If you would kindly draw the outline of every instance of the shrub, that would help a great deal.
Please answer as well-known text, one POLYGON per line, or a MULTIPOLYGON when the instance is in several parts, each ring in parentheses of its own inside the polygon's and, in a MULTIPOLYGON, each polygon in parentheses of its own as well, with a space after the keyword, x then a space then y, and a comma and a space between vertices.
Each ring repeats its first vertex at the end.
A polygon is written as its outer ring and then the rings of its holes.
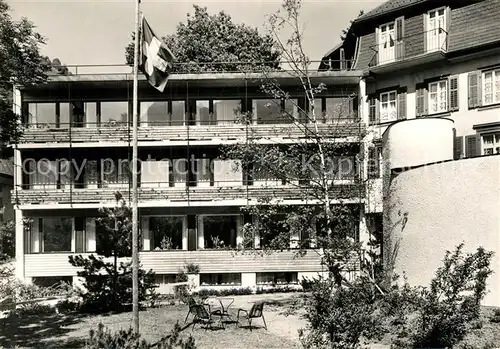
POLYGON ((299 333, 300 339, 304 348, 331 348, 335 349, 356 348, 360 345, 363 338, 369 339, 380 336, 382 331, 380 319, 375 312, 377 305, 375 301, 376 292, 368 281, 362 278, 352 283, 349 288, 335 288, 335 280, 319 278, 313 283, 311 296, 305 299, 305 305, 306 313, 304 317, 308 322, 307 328, 299 333))
POLYGON ((310 279, 305 277, 300 280, 300 285, 302 286, 302 290, 305 292, 307 292, 312 291, 314 283, 318 280, 314 278, 310 279))
POLYGON ((496 323, 500 323, 500 309, 495 309, 491 317, 490 318, 490 322, 496 323))
POLYGON ((14 314, 19 317, 38 315, 36 316, 43 315, 52 315, 56 313, 56 308, 52 306, 44 304, 37 303, 33 303, 31 304, 26 304, 21 306, 14 311, 14 314))
POLYGON ((152 348, 167 349, 172 349, 176 348, 185 349, 196 349, 194 339, 190 336, 186 341, 179 336, 180 331, 180 327, 177 323, 171 333, 156 343, 152 344, 141 338, 141 334, 136 334, 131 328, 113 333, 109 330, 105 328, 103 324, 99 322, 97 330, 90 330, 89 338, 86 342, 85 349, 100 349, 104 348, 109 349, 148 349, 152 348))
POLYGON ((444 258, 443 265, 437 270, 429 288, 423 289, 416 305, 416 315, 400 328, 398 338, 394 344, 399 347, 451 348, 458 344, 467 334, 470 330, 479 325, 480 311, 480 303, 486 292, 486 279, 492 272, 489 266, 493 253, 480 248, 473 254, 464 254, 462 250, 464 245, 460 244, 453 252, 447 251, 444 258))
POLYGON ((198 274, 200 271, 200 266, 194 263, 189 263, 185 265, 186 272, 189 274, 198 274))
POLYGON ((59 301, 56 305, 56 308, 59 313, 66 313, 73 312, 79 310, 80 304, 81 303, 69 300, 64 300, 60 302, 59 301))
POLYGON ((206 298, 212 296, 220 296, 241 295, 246 295, 253 294, 252 288, 248 287, 244 287, 246 288, 235 288, 219 289, 221 290, 215 289, 202 289, 196 293, 194 294, 202 298, 206 298))

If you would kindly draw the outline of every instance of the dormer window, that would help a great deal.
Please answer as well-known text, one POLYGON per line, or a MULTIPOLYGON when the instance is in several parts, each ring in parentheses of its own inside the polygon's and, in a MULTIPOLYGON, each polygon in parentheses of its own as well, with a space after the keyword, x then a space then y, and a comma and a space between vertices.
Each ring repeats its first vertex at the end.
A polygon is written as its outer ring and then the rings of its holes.
POLYGON ((427 52, 438 51, 442 50, 444 52, 447 48, 447 24, 448 20, 447 15, 447 11, 445 7, 441 8, 435 9, 428 12, 426 17, 426 25, 427 29, 426 38, 426 42, 427 52))

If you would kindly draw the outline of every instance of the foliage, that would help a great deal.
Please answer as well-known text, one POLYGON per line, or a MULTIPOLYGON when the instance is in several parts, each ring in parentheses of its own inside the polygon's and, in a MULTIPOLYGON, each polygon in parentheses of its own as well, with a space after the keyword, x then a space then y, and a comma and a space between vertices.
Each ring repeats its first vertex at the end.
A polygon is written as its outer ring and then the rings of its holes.
POLYGON ((376 310, 377 306, 375 300, 378 294, 372 287, 366 287, 371 283, 363 278, 353 282, 349 288, 341 287, 337 289, 334 280, 327 278, 318 278, 312 286, 311 296, 307 298, 305 306, 306 312, 305 317, 308 323, 305 331, 301 329, 300 338, 304 348, 358 348, 363 338, 369 339, 381 336, 382 328, 376 310))
POLYGON ((163 250, 170 250, 174 248, 173 243, 171 238, 167 236, 164 236, 161 241, 160 244, 160 248, 163 250))
MULTIPOLYGON (((132 302, 132 271, 130 260, 118 260, 131 256, 132 242, 131 225, 131 211, 121 194, 116 193, 117 205, 113 208, 102 208, 100 211, 103 216, 96 221, 100 231, 96 245, 97 256, 93 254, 87 257, 80 255, 68 257, 70 264, 83 270, 77 272, 78 276, 82 277, 86 280, 83 285, 86 290, 82 295, 84 303, 82 307, 82 311, 95 312, 101 312, 122 310, 124 306, 132 302)), ((139 269, 139 300, 143 301, 155 287, 154 272, 139 269)))
POLYGON ((496 323, 500 323, 500 309, 495 309, 491 317, 490 318, 490 322, 496 323))
POLYGON ((79 310, 80 306, 81 306, 80 302, 77 302, 72 300, 66 299, 56 304, 56 308, 59 313, 68 313, 73 312, 79 310))
POLYGON ((233 288, 215 289, 202 289, 192 295, 196 295, 203 299, 212 296, 219 296, 242 295, 248 295, 253 294, 253 290, 249 287, 241 287, 237 288, 233 288))
POLYGON ((200 266, 198 264, 192 263, 188 263, 185 265, 185 269, 188 274, 198 274, 200 271, 200 266))
POLYGON ((35 31, 35 25, 27 19, 23 18, 19 21, 13 20, 9 13, 10 8, 4 0, 0 0, 0 157, 11 157, 11 153, 6 147, 10 144, 16 142, 22 133, 22 131, 19 127, 20 117, 12 111, 13 100, 12 99, 12 87, 15 85, 29 85, 43 82, 46 80, 48 67, 44 58, 40 53, 40 47, 45 44, 45 40, 39 33, 35 31))
POLYGON ((20 307, 15 310, 12 314, 13 316, 22 317, 30 316, 37 315, 35 316, 46 315, 51 315, 56 313, 56 308, 52 306, 44 304, 36 303, 32 303, 34 304, 27 304, 20 307))
MULTIPOLYGON (((188 14, 186 23, 179 23, 174 34, 163 37, 163 41, 176 57, 178 63, 174 65, 174 71, 188 72, 225 71, 237 72, 257 66, 265 65, 270 68, 275 69, 279 67, 280 52, 275 49, 274 40, 270 35, 261 35, 257 29, 243 24, 235 24, 230 15, 223 11, 213 15, 208 13, 207 8, 194 5, 194 14, 188 14), (249 62, 244 64, 239 62, 249 62)), ((133 65, 134 47, 133 41, 126 48, 126 61, 128 65, 133 65)))
POLYGON ((480 303, 486 293, 486 280, 491 273, 490 264, 493 252, 489 252, 480 246, 475 253, 463 253, 464 244, 460 244, 453 252, 447 251, 444 258, 443 265, 437 270, 429 288, 423 291, 417 311, 417 317, 412 321, 407 322, 400 333, 400 339, 396 344, 400 347, 439 347, 448 348, 453 347, 461 341, 480 318, 480 303))
POLYGON ((10 259, 15 257, 15 222, 11 220, 10 221, 0 222, 0 263, 4 263, 10 259))
POLYGON ((185 349, 194 349, 196 348, 194 340, 190 335, 186 341, 180 337, 180 327, 177 323, 169 336, 167 336, 157 343, 153 344, 148 343, 146 340, 142 339, 140 334, 134 333, 133 329, 123 330, 113 333, 108 329, 106 329, 102 323, 99 323, 97 330, 90 330, 89 338, 86 342, 85 349, 99 349, 103 348, 112 349, 147 349, 155 347, 161 349, 172 349, 176 348, 185 349))

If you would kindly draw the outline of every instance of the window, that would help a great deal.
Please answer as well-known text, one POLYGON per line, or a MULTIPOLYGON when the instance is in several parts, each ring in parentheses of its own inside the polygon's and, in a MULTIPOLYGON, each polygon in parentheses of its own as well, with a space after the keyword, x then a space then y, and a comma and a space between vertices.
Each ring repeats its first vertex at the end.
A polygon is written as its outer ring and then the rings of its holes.
POLYGON ((211 274, 200 274, 200 284, 203 286, 234 286, 241 285, 241 273, 213 273, 211 274))
POLYGON ((428 88, 429 108, 429 114, 433 114, 437 113, 446 112, 448 111, 448 101, 447 84, 447 80, 443 80, 439 81, 430 83, 428 88))
POLYGON ((427 36, 426 41, 427 47, 427 51, 446 50, 447 38, 447 34, 446 29, 447 23, 446 12, 445 8, 440 8, 428 12, 427 19, 427 36))
POLYGON ((393 62, 395 59, 395 45, 396 41, 395 24, 393 21, 392 23, 381 25, 378 32, 378 41, 379 45, 378 50, 379 55, 378 56, 378 61, 380 64, 393 62))
POLYGON ((234 124, 241 110, 241 100, 214 100, 213 102, 214 116, 217 124, 234 124))
POLYGON ((294 284, 298 283, 298 272, 264 272, 262 273, 256 273, 256 283, 259 285, 273 285, 294 284))
POLYGON ((483 155, 485 155, 500 154, 500 132, 499 132, 492 134, 488 134, 482 135, 482 139, 483 155))
POLYGON ((57 218, 53 217, 51 218, 43 218, 39 220, 39 230, 42 235, 42 252, 71 252, 72 234, 72 218, 60 217, 57 218))
POLYGON ((202 125, 210 125, 212 122, 212 115, 210 112, 210 102, 207 100, 197 100, 196 103, 196 113, 197 121, 202 125))
POLYGON ((380 123, 388 122, 397 120, 397 91, 389 91, 391 92, 380 93, 380 123))
POLYGON ((334 97, 332 98, 325 98, 325 106, 326 108, 325 113, 325 117, 328 122, 337 122, 343 120, 350 119, 352 116, 354 99, 349 97, 334 97))
POLYGON ((109 186, 128 184, 130 176, 130 165, 131 165, 127 159, 119 159, 113 160, 108 158, 102 161, 102 181, 104 187, 111 187, 109 186))
POLYGON ((29 117, 28 120, 28 124, 33 127, 56 127, 57 125, 56 107, 56 103, 29 103, 28 106, 29 117))
POLYGON ((281 119, 281 101, 278 99, 261 99, 257 100, 253 100, 253 112, 254 120, 257 120, 257 123, 262 124, 274 124, 278 123, 281 119))
POLYGON ((186 106, 185 101, 181 100, 183 101, 172 101, 171 104, 171 113, 170 118, 172 127, 173 126, 180 126, 184 125, 184 122, 186 110, 186 106))
POLYGON ((150 217, 149 222, 150 238, 152 242, 152 250, 169 250, 182 249, 183 216, 170 216, 168 217, 150 217))
POLYGON ((209 249, 214 248, 230 247, 235 248, 236 246, 237 224, 237 216, 203 216, 203 232, 205 240, 205 247, 209 249))
POLYGON ((140 171, 141 179, 141 187, 169 187, 169 161, 165 160, 157 161, 153 160, 141 161, 141 167, 140 171))
POLYGON ((188 177, 188 160, 186 159, 174 159, 172 163, 172 167, 171 176, 174 187, 175 186, 183 186, 187 183, 188 177))
POLYGON ((126 123, 128 119, 128 110, 129 106, 128 102, 100 102, 100 120, 102 126, 114 126, 121 123, 126 123))
POLYGON ((47 277, 33 277, 32 279, 32 283, 37 286, 44 287, 54 287, 61 284, 62 283, 66 283, 71 285, 73 281, 73 277, 71 276, 51 276, 47 277))
POLYGON ((168 101, 157 101, 155 102, 140 102, 140 126, 168 126, 168 101))
POLYGON ((495 71, 489 71, 483 73, 483 86, 484 104, 487 105, 498 103, 500 103, 500 69, 495 71))

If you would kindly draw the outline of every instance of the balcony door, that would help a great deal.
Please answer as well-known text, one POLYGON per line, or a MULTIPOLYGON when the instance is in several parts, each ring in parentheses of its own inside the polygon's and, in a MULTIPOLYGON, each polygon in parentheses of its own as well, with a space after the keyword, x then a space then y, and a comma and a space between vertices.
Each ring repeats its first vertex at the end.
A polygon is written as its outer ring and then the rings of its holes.
POLYGON ((394 22, 380 26, 379 31, 379 36, 378 40, 379 46, 379 64, 383 64, 388 63, 395 61, 395 52, 396 38, 395 23, 394 22))
POLYGON ((440 9, 434 10, 428 12, 427 23, 427 50, 430 51, 444 50, 446 47, 446 36, 447 34, 445 29, 447 24, 446 21, 446 12, 444 7, 440 9))

